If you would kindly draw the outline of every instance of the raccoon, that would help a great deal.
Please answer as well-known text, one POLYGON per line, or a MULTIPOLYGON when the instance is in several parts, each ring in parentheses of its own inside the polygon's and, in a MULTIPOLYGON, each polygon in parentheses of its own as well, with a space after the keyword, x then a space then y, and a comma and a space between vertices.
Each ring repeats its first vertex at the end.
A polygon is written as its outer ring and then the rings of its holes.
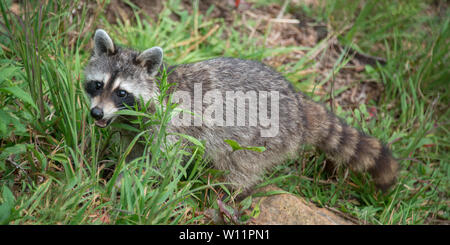
MULTIPOLYGON (((348 125, 322 105, 313 101, 305 95, 296 91, 284 77, 270 67, 256 61, 222 57, 194 63, 169 66, 163 63, 163 50, 159 47, 153 47, 141 52, 116 45, 104 30, 99 29, 95 32, 93 53, 85 69, 85 89, 91 100, 90 113, 98 127, 106 127, 117 118, 116 112, 126 107, 135 105, 141 97, 145 103, 159 94, 156 80, 161 74, 163 67, 168 71, 167 81, 174 84, 172 91, 183 91, 186 96, 194 99, 184 107, 196 113, 207 113, 213 99, 217 109, 213 117, 203 120, 194 118, 190 124, 171 123, 167 128, 168 132, 180 133, 190 135, 205 142, 205 156, 212 161, 214 168, 226 171, 226 182, 231 183, 233 188, 248 192, 259 182, 263 173, 272 167, 289 159, 297 157, 303 145, 308 144, 314 146, 327 154, 336 164, 345 166, 357 172, 369 172, 378 188, 385 191, 395 183, 398 169, 398 164, 388 148, 378 140, 348 125), (233 140, 243 146, 265 146, 265 151, 240 150, 234 151, 225 140, 233 140), (270 100, 279 106, 258 106, 252 110, 256 102, 270 100), (256 114, 264 112, 277 120, 265 122, 256 114), (231 102, 241 100, 245 106, 241 108, 231 102), (259 94, 259 99, 252 98, 259 94), (237 123, 240 119, 245 122, 237 123)), ((133 155, 138 156, 143 153, 136 149, 133 155)))

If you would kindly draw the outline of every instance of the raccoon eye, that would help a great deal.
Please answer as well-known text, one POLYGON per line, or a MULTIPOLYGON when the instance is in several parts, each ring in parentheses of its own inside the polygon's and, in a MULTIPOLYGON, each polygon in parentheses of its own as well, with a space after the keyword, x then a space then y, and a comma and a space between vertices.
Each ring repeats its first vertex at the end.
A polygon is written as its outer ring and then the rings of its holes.
POLYGON ((95 85, 96 90, 100 90, 103 86, 103 83, 98 81, 97 82, 96 80, 95 85))
POLYGON ((122 97, 126 97, 127 96, 127 92, 124 90, 118 90, 117 92, 117 96, 122 97))

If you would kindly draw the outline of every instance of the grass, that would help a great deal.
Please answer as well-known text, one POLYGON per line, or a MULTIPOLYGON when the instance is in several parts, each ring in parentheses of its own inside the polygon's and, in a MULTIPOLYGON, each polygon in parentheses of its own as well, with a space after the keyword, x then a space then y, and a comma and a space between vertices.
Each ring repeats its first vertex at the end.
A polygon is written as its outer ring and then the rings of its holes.
MULTIPOLYGON (((190 150, 183 148, 181 142, 171 145, 165 143, 165 126, 175 108, 172 104, 158 110, 154 115, 128 110, 124 114, 139 115, 136 120, 143 133, 134 140, 145 142, 147 154, 128 164, 123 163, 132 146, 121 146, 119 135, 113 130, 96 128, 88 114, 88 100, 83 91, 83 66, 89 57, 90 39, 97 26, 103 26, 118 43, 141 50, 157 45, 164 48, 166 62, 170 64, 193 62, 219 56, 229 56, 260 60, 300 51, 307 54, 295 62, 275 67, 300 89, 318 86, 314 76, 305 76, 295 71, 311 68, 318 61, 311 57, 321 47, 265 47, 266 34, 250 36, 244 25, 256 26, 252 21, 245 22, 237 13, 231 26, 223 19, 210 17, 211 9, 201 14, 193 2, 193 15, 182 8, 179 1, 168 1, 157 20, 142 18, 137 13, 135 21, 119 21, 110 25, 101 9, 75 8, 79 4, 53 0, 47 4, 29 3, 24 8, 24 17, 16 17, 8 11, 12 3, 1 0, 0 85, 0 224, 193 224, 209 222, 204 218, 206 209, 219 209, 217 200, 227 188, 220 184, 221 172, 208 168, 202 157, 202 142, 187 137, 196 147, 190 150), (120 172, 124 176, 119 189, 113 185, 120 172), (154 130, 148 133, 149 124, 154 130)), ((289 192, 303 197, 322 207, 326 207, 349 217, 361 224, 440 224, 449 222, 449 121, 448 65, 449 11, 440 16, 433 12, 433 2, 416 0, 367 2, 350 1, 329 1, 314 8, 302 5, 298 7, 314 19, 325 21, 339 34, 339 42, 358 51, 386 58, 386 65, 366 66, 364 75, 383 85, 385 89, 378 101, 371 101, 351 111, 336 107, 335 112, 350 124, 388 143, 401 164, 399 184, 388 193, 383 195, 375 191, 368 176, 345 172, 342 168, 333 176, 324 170, 325 156, 306 147, 301 156, 278 166, 264 177, 262 185, 275 184, 289 192), (368 107, 376 107, 377 117, 370 117, 368 107)), ((343 52, 331 72, 338 74, 350 59, 343 52)), ((303 90, 317 100, 325 101, 338 93, 320 97, 308 90, 303 90)), ((165 90, 168 86, 163 75, 158 86, 165 90)), ((328 82, 334 78, 330 74, 318 84, 328 82)), ((171 96, 163 92, 158 100, 167 99, 171 96)), ((233 206, 229 197, 222 202, 233 206)), ((299 11, 290 5, 286 11, 299 11)), ((258 1, 258 5, 264 6, 267 1, 258 1)))

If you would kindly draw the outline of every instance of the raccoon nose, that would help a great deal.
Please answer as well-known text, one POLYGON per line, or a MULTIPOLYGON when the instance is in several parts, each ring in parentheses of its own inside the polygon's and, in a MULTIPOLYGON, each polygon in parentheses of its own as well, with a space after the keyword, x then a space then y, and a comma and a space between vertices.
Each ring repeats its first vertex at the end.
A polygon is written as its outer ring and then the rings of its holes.
POLYGON ((95 108, 91 109, 91 115, 94 119, 98 120, 102 119, 104 114, 103 115, 103 110, 97 107, 93 107, 95 108))

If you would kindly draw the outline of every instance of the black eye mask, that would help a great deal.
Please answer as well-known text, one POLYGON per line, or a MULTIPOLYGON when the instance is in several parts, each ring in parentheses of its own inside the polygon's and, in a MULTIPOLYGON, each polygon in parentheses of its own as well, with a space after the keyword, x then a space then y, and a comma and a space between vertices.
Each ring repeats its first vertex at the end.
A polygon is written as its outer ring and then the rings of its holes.
POLYGON ((103 82, 99 81, 91 80, 92 81, 87 81, 85 84, 85 89, 86 93, 87 93, 92 97, 94 97, 100 94, 102 94, 101 93, 103 89, 103 82), (100 88, 99 89, 99 84, 101 84, 100 88))
POLYGON ((134 106, 136 102, 135 98, 132 94, 125 91, 124 90, 116 89, 112 94, 112 99, 117 108, 122 109, 126 108, 125 105, 132 106, 134 106), (122 91, 126 93, 125 96, 121 96, 121 92, 119 91, 122 91))

